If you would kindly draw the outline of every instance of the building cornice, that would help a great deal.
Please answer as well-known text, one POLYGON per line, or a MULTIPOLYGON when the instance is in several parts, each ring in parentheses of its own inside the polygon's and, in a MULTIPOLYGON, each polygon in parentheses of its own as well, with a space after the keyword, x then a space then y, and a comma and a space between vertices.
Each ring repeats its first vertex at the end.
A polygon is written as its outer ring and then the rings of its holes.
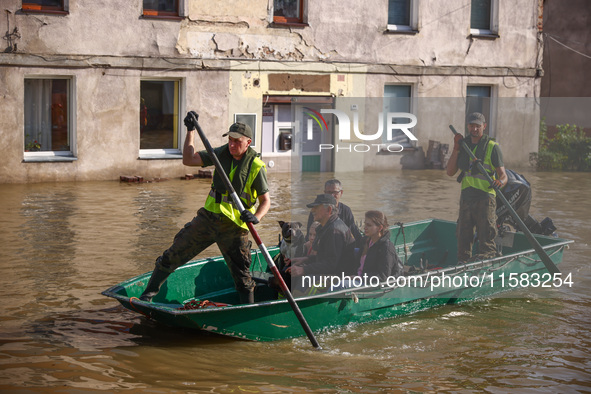
POLYGON ((444 65, 440 66, 381 64, 373 64, 349 62, 324 62, 320 61, 304 62, 267 61, 252 59, 208 59, 184 57, 149 57, 127 56, 83 55, 47 55, 19 53, 0 53, 0 67, 22 67, 60 69, 88 69, 92 68, 150 70, 161 72, 186 71, 235 71, 284 72, 288 69, 292 73, 306 72, 313 73, 378 74, 407 76, 464 76, 487 77, 502 77, 506 76, 535 78, 537 74, 536 68, 511 67, 488 67, 468 65, 444 65))

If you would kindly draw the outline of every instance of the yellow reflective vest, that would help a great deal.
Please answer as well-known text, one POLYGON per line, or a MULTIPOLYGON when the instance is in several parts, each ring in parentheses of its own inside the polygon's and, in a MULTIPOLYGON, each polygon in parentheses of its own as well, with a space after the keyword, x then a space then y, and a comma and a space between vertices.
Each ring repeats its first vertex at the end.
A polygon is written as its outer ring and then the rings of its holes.
MULTIPOLYGON (((466 171, 461 183, 461 189, 463 190, 470 187, 483 191, 495 197, 496 193, 494 189, 490 187, 490 184, 483 173, 482 175, 479 170, 473 171, 466 171)), ((491 139, 489 139, 482 164, 486 171, 494 181, 497 177, 496 170, 492 163, 492 152, 497 143, 491 139)), ((472 151, 476 154, 477 147, 472 151)))
MULTIPOLYGON (((259 158, 255 151, 249 148, 243 159, 235 167, 227 149, 221 149, 216 149, 216 155, 226 172, 236 192, 245 208, 254 214, 256 201, 258 196, 257 192, 252 186, 254 181, 261 171, 265 166, 264 162, 259 158)), ((212 187, 205 203, 204 208, 209 211, 215 213, 221 213, 230 219, 240 227, 248 229, 247 225, 240 219, 240 212, 236 209, 229 193, 225 188, 219 177, 214 173, 214 179, 212 183, 212 187)))

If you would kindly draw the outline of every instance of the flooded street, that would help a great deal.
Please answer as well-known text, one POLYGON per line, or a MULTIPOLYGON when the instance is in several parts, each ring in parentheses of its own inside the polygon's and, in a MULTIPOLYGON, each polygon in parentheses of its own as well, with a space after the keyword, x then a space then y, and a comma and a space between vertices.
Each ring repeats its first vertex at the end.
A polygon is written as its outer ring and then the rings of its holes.
MULTIPOLYGON (((0 185, 1 304, 0 309, 0 391, 78 392, 82 390, 172 392, 363 392, 396 391, 427 392, 579 392, 591 389, 591 199, 591 173, 546 173, 519 171, 532 183, 533 199, 530 214, 539 221, 548 216, 554 221, 559 237, 576 241, 565 252, 560 271, 572 274, 574 285, 553 289, 527 288, 470 303, 446 306, 387 321, 347 327, 317 335, 325 350, 315 352, 306 338, 265 343, 241 341, 188 330, 167 328, 126 310, 114 300, 99 294, 110 286, 153 269, 156 257, 169 246, 175 234, 203 206, 211 180, 202 179, 136 184, 112 182, 0 185)), ((295 218, 306 221, 307 211, 291 201, 306 201, 322 191, 324 181, 336 176, 344 183, 342 201, 351 207, 358 221, 369 208, 386 211, 390 224, 430 218, 457 220, 460 185, 440 170, 413 171, 334 174, 306 173, 296 180, 288 174, 271 174, 269 178, 273 207, 257 228, 266 245, 276 245, 279 232, 278 220, 290 220, 290 208, 295 218)), ((219 255, 216 245, 207 249, 200 257, 219 255)))

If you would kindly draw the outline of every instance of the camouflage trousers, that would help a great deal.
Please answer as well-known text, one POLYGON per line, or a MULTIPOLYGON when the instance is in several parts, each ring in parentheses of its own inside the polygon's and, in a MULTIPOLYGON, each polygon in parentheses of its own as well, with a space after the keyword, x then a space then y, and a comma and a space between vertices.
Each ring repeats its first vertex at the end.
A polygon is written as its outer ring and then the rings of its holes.
POLYGON ((250 274, 251 257, 250 250, 252 243, 248 237, 248 230, 241 228, 222 214, 216 214, 201 208, 194 219, 185 225, 176 235, 172 244, 156 261, 156 267, 165 272, 172 272, 192 259, 213 243, 217 243, 233 278, 236 290, 242 294, 252 293, 255 287, 255 283, 250 274))
POLYGON ((476 229, 478 244, 478 258, 491 258, 496 256, 496 246, 494 241, 497 234, 496 221, 496 201, 493 197, 479 200, 462 200, 460 203, 460 209, 456 235, 458 242, 458 261, 467 262, 472 256, 472 251, 474 239, 474 229, 476 229))

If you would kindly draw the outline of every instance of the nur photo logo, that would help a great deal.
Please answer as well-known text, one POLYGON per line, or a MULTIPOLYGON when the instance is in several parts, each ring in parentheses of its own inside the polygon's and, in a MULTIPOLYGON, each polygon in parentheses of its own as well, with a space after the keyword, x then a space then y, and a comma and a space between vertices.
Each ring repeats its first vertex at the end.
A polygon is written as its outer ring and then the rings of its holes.
POLYGON ((319 126, 320 130, 328 131, 328 126, 324 115, 334 115, 338 123, 338 131, 335 137, 341 142, 348 141, 352 141, 352 134, 357 140, 366 141, 368 143, 342 144, 334 144, 320 143, 318 147, 319 151, 328 150, 344 151, 364 153, 370 151, 374 148, 378 151, 400 152, 405 148, 397 143, 388 143, 393 139, 395 132, 399 130, 411 141, 418 141, 410 129, 417 125, 417 119, 414 114, 403 112, 387 112, 384 118, 384 112, 380 112, 378 116, 378 128, 376 132, 372 134, 363 133, 359 126, 359 114, 358 110, 352 110, 353 121, 351 122, 349 115, 343 111, 334 109, 321 109, 317 111, 306 106, 304 114, 309 116, 306 126, 306 138, 309 142, 314 139, 313 131, 314 121, 319 126), (401 120, 408 120, 402 123, 401 120), (385 131, 385 140, 383 137, 385 131))

